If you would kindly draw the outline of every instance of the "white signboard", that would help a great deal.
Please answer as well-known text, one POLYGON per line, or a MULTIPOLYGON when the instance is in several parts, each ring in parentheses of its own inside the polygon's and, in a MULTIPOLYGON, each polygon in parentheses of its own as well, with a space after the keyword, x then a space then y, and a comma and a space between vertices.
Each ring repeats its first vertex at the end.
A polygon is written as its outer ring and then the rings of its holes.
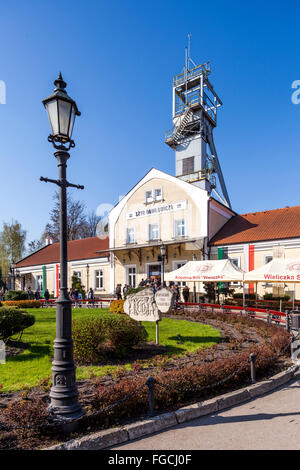
POLYGON ((124 303, 124 312, 130 316, 133 319, 137 321, 153 321, 155 322, 161 319, 160 313, 157 306, 154 298, 154 294, 152 288, 146 288, 139 292, 134 294, 128 295, 124 303))
POLYGON ((155 295, 155 301, 159 311, 163 313, 167 313, 171 310, 173 303, 174 296, 174 292, 170 289, 166 288, 161 288, 163 289, 158 290, 155 295))
POLYGON ((187 201, 182 201, 178 202, 159 205, 152 205, 148 207, 143 207, 134 211, 133 211, 126 213, 126 219, 132 219, 150 216, 153 215, 162 214, 176 211, 186 209, 187 205, 187 201))

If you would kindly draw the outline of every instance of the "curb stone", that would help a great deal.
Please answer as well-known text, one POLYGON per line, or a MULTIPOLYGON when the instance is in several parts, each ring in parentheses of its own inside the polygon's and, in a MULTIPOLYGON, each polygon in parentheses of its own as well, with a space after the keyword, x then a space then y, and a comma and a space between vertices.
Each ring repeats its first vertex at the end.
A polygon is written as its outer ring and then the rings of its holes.
POLYGON ((217 411, 217 403, 216 399, 211 399, 205 401, 186 406, 175 411, 175 414, 179 425, 180 424, 185 422, 217 411))
POLYGON ((217 401, 217 410, 219 411, 229 407, 237 405, 250 399, 251 397, 249 392, 248 389, 241 389, 243 390, 239 390, 232 392, 216 397, 217 401))
POLYGON ((98 432, 60 444, 50 447, 41 450, 95 450, 108 449, 113 446, 145 436, 191 420, 206 415, 231 407, 259 396, 271 391, 293 379, 300 379, 300 365, 297 364, 284 371, 277 374, 270 379, 260 382, 239 390, 215 397, 215 398, 183 407, 173 412, 163 414, 127 425, 98 432))
POLYGON ((166 429, 169 427, 174 426, 178 424, 176 417, 175 412, 171 412, 169 413, 163 414, 146 420, 137 422, 126 426, 125 428, 129 436, 129 440, 133 440, 143 436, 148 435, 161 430, 166 429))

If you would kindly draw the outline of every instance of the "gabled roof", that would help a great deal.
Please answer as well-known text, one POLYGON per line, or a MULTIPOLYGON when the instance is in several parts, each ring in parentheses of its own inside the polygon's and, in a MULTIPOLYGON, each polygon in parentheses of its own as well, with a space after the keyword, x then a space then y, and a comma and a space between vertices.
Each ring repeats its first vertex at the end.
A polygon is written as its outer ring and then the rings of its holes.
MULTIPOLYGON (((102 237, 92 237, 78 240, 68 241, 68 261, 72 261, 84 259, 90 259, 108 257, 108 251, 99 253, 100 250, 105 250, 109 248, 109 239, 107 235, 102 237)), ((55 263, 60 263, 60 243, 55 243, 46 246, 16 263, 17 268, 55 263)))
POLYGON ((253 242, 282 239, 295 238, 300 238, 300 206, 288 207, 278 209, 251 213, 234 216, 216 233, 209 243, 211 246, 215 246, 253 242))

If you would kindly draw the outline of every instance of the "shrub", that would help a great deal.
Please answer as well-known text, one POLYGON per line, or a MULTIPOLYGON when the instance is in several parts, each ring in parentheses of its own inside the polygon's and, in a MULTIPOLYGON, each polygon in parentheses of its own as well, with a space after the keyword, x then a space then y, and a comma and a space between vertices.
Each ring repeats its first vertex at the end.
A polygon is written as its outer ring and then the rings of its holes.
POLYGON ((127 316, 105 314, 100 316, 93 316, 86 318, 73 320, 74 357, 79 364, 91 364, 105 361, 111 357, 123 357, 129 352, 131 348, 147 338, 147 333, 144 327, 134 320, 127 316))
POLYGON ((24 308, 40 308, 41 306, 41 305, 40 301, 36 300, 17 300, 15 301, 4 301, 1 303, 5 306, 15 307, 24 308))
POLYGON ((268 294, 264 294, 263 298, 265 299, 263 300, 272 300, 276 301, 281 300, 287 301, 291 298, 290 297, 289 295, 279 296, 273 296, 273 294, 271 293, 266 293, 268 294))
POLYGON ((23 330, 33 325, 35 321, 35 317, 33 315, 19 309, 7 307, 0 307, 0 340, 5 342, 15 334, 20 333, 22 336, 23 330))
POLYGON ((8 290, 5 294, 4 299, 8 301, 27 300, 28 300, 28 295, 26 292, 19 290, 8 290))
POLYGON ((41 398, 33 399, 28 398, 15 401, 12 399, 2 413, 2 418, 7 425, 10 426, 17 427, 16 432, 19 440, 31 438, 32 439, 35 435, 39 440, 43 431, 47 431, 47 426, 49 423, 48 419, 50 415, 46 405, 41 398))
POLYGON ((124 304, 124 300, 113 300, 110 305, 109 309, 111 313, 118 313, 123 314, 125 313, 123 308, 124 304))
MULTIPOLYGON (((245 294, 245 299, 252 300, 256 300, 256 294, 245 294)), ((242 299, 243 297, 243 293, 234 293, 233 296, 233 298, 238 299, 242 299)))

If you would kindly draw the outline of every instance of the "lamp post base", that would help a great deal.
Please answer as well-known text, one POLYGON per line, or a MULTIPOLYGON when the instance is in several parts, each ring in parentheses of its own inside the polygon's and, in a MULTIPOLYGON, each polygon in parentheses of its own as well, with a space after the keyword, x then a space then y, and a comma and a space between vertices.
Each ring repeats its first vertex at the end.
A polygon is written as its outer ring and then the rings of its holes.
POLYGON ((54 359, 52 363, 52 385, 49 396, 51 400, 49 408, 53 416, 60 420, 68 420, 77 419, 85 413, 78 401, 78 393, 76 383, 75 372, 76 368, 73 359, 73 342, 71 336, 71 323, 72 319, 71 304, 71 300, 67 298, 65 291, 63 289, 56 303, 56 316, 57 336, 54 342, 54 359))

